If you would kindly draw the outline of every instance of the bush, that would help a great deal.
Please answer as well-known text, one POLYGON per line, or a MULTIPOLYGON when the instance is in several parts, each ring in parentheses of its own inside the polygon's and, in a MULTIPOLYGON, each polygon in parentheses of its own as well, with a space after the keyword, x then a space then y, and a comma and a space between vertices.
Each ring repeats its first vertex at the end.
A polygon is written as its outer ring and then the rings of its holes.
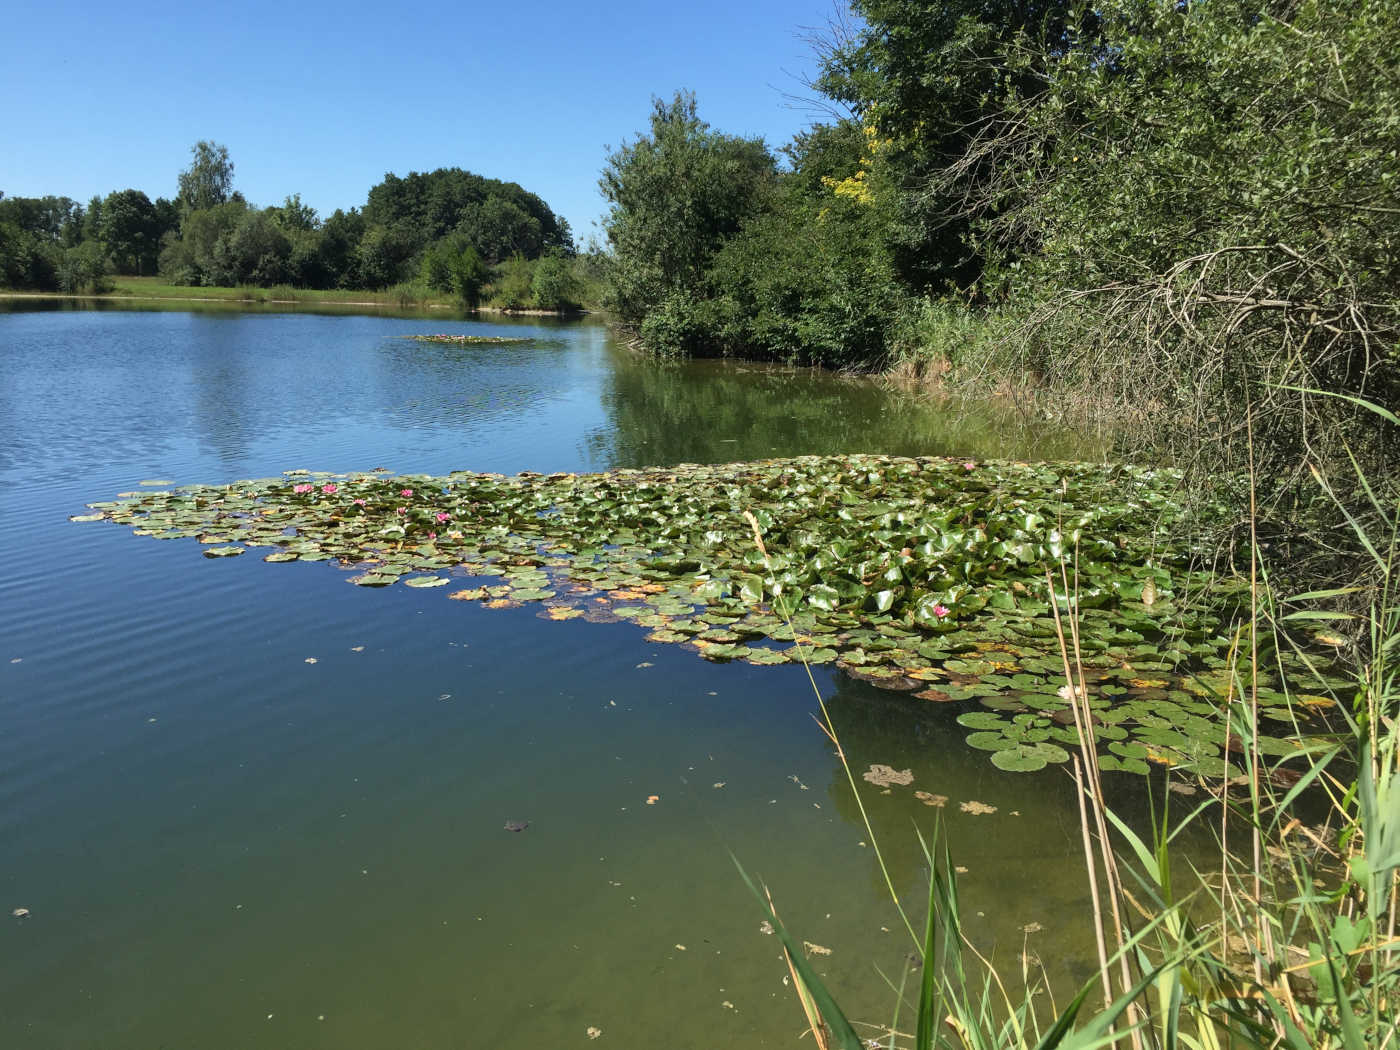
POLYGON ((532 293, 532 280, 533 272, 531 264, 521 256, 516 255, 505 262, 499 269, 498 276, 493 288, 493 303, 499 307, 508 310, 516 310, 528 308, 533 304, 532 293))
POLYGON ((535 307, 548 310, 561 310, 577 307, 579 288, 570 261, 558 255, 549 255, 540 259, 536 264, 531 284, 531 294, 535 307))

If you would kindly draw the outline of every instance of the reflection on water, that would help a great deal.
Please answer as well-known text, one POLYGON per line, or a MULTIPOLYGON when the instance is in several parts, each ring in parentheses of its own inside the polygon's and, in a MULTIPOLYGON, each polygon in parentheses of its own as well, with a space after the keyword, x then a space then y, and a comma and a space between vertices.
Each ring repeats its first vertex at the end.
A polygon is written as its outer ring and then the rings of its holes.
POLYGON ((797 454, 832 454, 846 452, 1010 458, 1085 458, 1093 448, 1082 439, 1020 417, 1013 409, 942 404, 888 390, 869 378, 710 360, 660 363, 634 353, 618 353, 605 390, 606 425, 589 435, 589 445, 599 459, 638 465, 755 460, 797 454))
MULTIPOLYGON (((134 540, 125 529, 69 524, 82 505, 152 479, 215 482, 291 469, 556 471, 845 451, 984 454, 1032 447, 861 381, 720 364, 661 366, 616 347, 601 326, 289 313, 38 309, 31 304, 0 314, 0 529, 7 545, 0 599, 0 918, 0 1047, 284 1046, 331 1048, 583 1043, 590 1025, 618 1046, 799 1046, 800 1019, 776 945, 731 865, 730 849, 773 888, 785 917, 804 938, 833 949, 820 963, 856 1018, 887 1020, 890 995, 873 966, 892 972, 908 952, 831 746, 812 722, 814 698, 802 669, 709 664, 628 624, 552 623, 526 609, 490 611, 447 600, 441 591, 350 588, 334 566, 199 559, 193 541, 134 540), (400 337, 441 330, 537 336, 528 347, 440 347, 400 337)), ((858 771, 877 761, 914 772, 909 788, 862 788, 900 893, 916 910, 925 873, 914 832, 942 816, 962 864, 973 937, 1018 952, 1026 922, 1041 921, 1073 977, 1085 922, 1063 775, 1004 775, 964 747, 952 713, 820 671, 817 679, 858 771), (955 807, 970 798, 998 806, 996 815, 970 816, 955 807), (949 796, 945 810, 924 806, 914 790, 949 796)))

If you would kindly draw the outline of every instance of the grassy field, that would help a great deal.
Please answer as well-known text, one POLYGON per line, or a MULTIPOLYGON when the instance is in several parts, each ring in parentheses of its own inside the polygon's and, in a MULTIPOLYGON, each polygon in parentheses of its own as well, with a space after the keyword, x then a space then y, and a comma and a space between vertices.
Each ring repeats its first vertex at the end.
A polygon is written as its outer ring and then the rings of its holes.
MULTIPOLYGON (((368 304, 388 306, 402 306, 400 290, 394 288, 376 291, 335 289, 321 290, 297 289, 284 285, 269 288, 248 286, 232 287, 193 287, 168 284, 158 277, 115 277, 110 279, 114 287, 112 295, 136 297, 180 299, 209 299, 233 301, 368 304)), ((426 299, 416 300, 413 305, 456 307, 450 296, 434 295, 426 299)))

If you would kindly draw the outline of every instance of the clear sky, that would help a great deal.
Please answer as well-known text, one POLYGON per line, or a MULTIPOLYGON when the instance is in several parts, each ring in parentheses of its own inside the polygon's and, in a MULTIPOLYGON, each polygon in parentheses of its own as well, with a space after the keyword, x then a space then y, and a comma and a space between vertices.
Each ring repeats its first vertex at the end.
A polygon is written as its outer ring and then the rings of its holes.
POLYGON ((712 0, 702 3, 431 0, 399 5, 286 1, 119 3, 19 0, 0 9, 5 43, 0 77, 0 190, 11 196, 63 195, 82 201, 128 187, 171 198, 194 141, 207 138, 227 146, 235 168, 234 186, 256 205, 276 204, 293 192, 321 213, 363 205, 368 189, 386 174, 455 166, 523 185, 568 219, 577 237, 588 238, 605 206, 595 186, 608 149, 645 128, 652 95, 669 98, 678 87, 696 91, 701 116, 723 132, 763 136, 775 147, 812 122, 815 110, 784 96, 810 96, 801 81, 815 70, 814 50, 804 38, 838 12, 832 0, 712 0))

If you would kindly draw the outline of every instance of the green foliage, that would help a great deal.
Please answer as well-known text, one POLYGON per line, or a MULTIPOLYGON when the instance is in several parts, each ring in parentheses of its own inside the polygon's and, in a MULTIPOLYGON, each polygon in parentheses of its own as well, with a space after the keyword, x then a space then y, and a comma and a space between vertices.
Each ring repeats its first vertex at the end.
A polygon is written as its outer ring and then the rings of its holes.
MULTIPOLYGON (((1067 0, 954 0, 936 5, 908 0, 855 0, 852 6, 864 23, 859 33, 826 49, 819 85, 830 97, 847 105, 878 134, 882 144, 874 166, 901 188, 892 201, 894 212, 886 232, 900 277, 916 292, 966 289, 979 279, 986 257, 964 199, 987 177, 985 159, 963 165, 970 152, 989 138, 1014 140, 1022 131, 1016 102, 1040 95, 1056 65, 1070 55, 1088 54, 1098 58, 1096 9, 1067 0), (955 178, 939 179, 939 175, 955 169, 955 178)), ((1017 158, 1031 177, 1038 158, 1023 151, 1017 158)))
POLYGON ((738 232, 748 218, 760 211, 777 180, 775 160, 762 141, 720 134, 698 117, 694 95, 679 91, 669 103, 655 99, 648 133, 609 155, 599 186, 611 206, 604 227, 614 255, 609 277, 609 304, 628 323, 639 324, 662 303, 702 295, 706 269, 726 238, 738 232))
POLYGON ((904 295, 895 280, 888 253, 865 221, 864 206, 827 197, 812 199, 795 187, 781 196, 772 210, 757 218, 718 252, 707 277, 718 301, 716 311, 722 322, 717 334, 719 347, 744 355, 832 367, 879 367, 887 357, 886 337, 891 318, 899 313, 904 295))
POLYGON ((482 290, 489 278, 489 269, 481 258, 474 247, 468 246, 449 260, 450 291, 467 306, 474 309, 479 303, 482 290))
POLYGON ((429 173, 412 172, 403 179, 391 173, 370 190, 364 213, 367 222, 391 229, 415 246, 424 246, 453 233, 461 233, 485 260, 495 263, 516 253, 532 259, 550 250, 573 252, 572 239, 567 222, 555 215, 543 200, 514 183, 502 182, 456 168, 442 168, 429 173))
POLYGON ((78 271, 70 267, 64 271, 66 254, 82 242, 84 209, 67 197, 17 198, 0 195, 0 287, 22 288, 53 291, 59 290, 63 280, 73 277, 78 271))
POLYGON ((763 143, 719 135, 697 118, 693 96, 679 95, 668 105, 656 101, 650 133, 611 156, 601 184, 613 207, 606 228, 615 253, 609 276, 610 303, 623 318, 638 326, 644 346, 662 355, 739 355, 837 367, 874 367, 886 360, 888 320, 903 302, 883 236, 887 211, 868 189, 868 136, 851 122, 811 129, 785 150, 793 170, 779 174, 763 143), (860 189, 844 197, 835 188, 846 179, 860 189))
POLYGON ((381 226, 369 226, 355 250, 354 267, 357 286, 372 289, 381 289, 397 282, 401 276, 404 262, 411 249, 404 235, 381 226))
POLYGON ((547 255, 537 262, 531 282, 532 301, 537 308, 548 310, 562 310, 579 306, 581 290, 571 260, 560 255, 547 255))
POLYGON ((191 147, 192 163, 178 177, 179 190, 177 201, 183 212, 211 209, 230 201, 233 191, 232 186, 234 166, 230 159, 227 147, 211 141, 201 140, 191 147))
POLYGON ((285 197, 283 205, 266 208, 267 216, 289 234, 312 232, 319 226, 317 214, 315 209, 303 203, 299 193, 285 197))
MULTIPOLYGON (((1240 1, 1183 6, 1165 0, 1120 0, 1095 6, 1103 56, 1082 49, 1059 57, 1047 91, 1014 102, 1018 131, 990 138, 968 151, 967 163, 988 173, 968 195, 984 244, 999 251, 1003 286, 1022 299, 1027 316, 1017 368, 1098 414, 1134 422, 1121 436, 1129 454, 1170 454, 1210 477, 1242 476, 1252 461, 1269 530, 1282 530, 1296 546, 1292 569, 1335 579, 1338 555, 1357 557, 1332 501, 1320 498, 1305 461, 1337 487, 1345 505, 1365 514, 1371 502, 1349 469, 1353 455, 1378 488, 1382 503, 1396 499, 1400 462, 1392 426, 1353 402, 1308 391, 1365 397, 1392 408, 1400 403, 1400 76, 1393 40, 1400 34, 1400 8, 1386 0, 1311 0, 1284 8, 1240 1)), ((965 178, 951 168, 941 181, 949 190, 965 178)))
POLYGON ((493 304, 508 310, 526 309, 532 305, 532 265, 521 256, 517 255, 507 260, 499 269, 497 278, 493 286, 493 304))
POLYGON ((143 275, 156 271, 160 241, 167 228, 162 223, 162 217, 145 193, 133 188, 109 194, 102 203, 97 228, 97 236, 110 258, 117 273, 143 275))
POLYGON ((106 257, 99 244, 89 241, 63 251, 56 269, 57 290, 68 293, 100 293, 109 290, 111 284, 107 281, 108 265, 106 257))
POLYGON ((0 224, 10 224, 22 231, 47 240, 70 244, 74 243, 71 232, 81 229, 84 217, 83 208, 70 198, 51 196, 37 198, 7 197, 0 193, 0 224))
POLYGON ((234 264, 229 244, 249 208, 241 199, 233 199, 214 207, 189 211, 184 215, 179 236, 168 238, 160 256, 160 271, 178 284, 232 286, 246 282, 234 264))
POLYGON ((157 270, 172 284, 223 287, 287 285, 299 288, 384 289, 418 273, 427 287, 451 293, 474 307, 490 275, 485 262, 556 255, 565 262, 547 268, 539 291, 514 289, 512 296, 531 306, 538 297, 563 304, 578 297, 567 260, 575 254, 569 226, 538 197, 515 184, 485 178, 456 168, 399 178, 391 174, 371 190, 365 209, 338 210, 324 220, 295 193, 270 208, 252 207, 233 187, 233 165, 225 146, 202 140, 191 149, 191 165, 179 175, 178 199, 152 201, 140 190, 128 189, 92 199, 86 209, 66 197, 0 198, 0 286, 51 290, 93 286, 105 272, 143 276, 157 270))

